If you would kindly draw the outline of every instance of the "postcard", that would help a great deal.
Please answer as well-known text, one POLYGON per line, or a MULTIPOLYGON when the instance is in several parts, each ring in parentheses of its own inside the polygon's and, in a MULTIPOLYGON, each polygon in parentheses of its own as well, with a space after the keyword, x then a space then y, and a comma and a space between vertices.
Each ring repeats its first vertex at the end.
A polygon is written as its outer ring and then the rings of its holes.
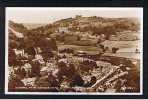
POLYGON ((139 7, 66 7, 6 7, 6 22, 5 55, 5 94, 32 94, 42 95, 46 94, 53 95, 97 95, 143 95, 143 9, 139 7))

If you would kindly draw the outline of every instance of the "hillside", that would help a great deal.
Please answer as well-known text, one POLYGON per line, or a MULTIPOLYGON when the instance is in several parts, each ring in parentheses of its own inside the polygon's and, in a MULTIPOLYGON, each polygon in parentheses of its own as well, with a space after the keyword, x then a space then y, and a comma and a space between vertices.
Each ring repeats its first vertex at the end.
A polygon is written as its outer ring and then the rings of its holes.
POLYGON ((135 40, 139 39, 138 33, 140 26, 139 27, 140 24, 137 18, 107 18, 94 16, 88 17, 84 17, 80 15, 76 15, 74 18, 70 18, 62 19, 51 24, 42 25, 40 24, 27 24, 21 24, 15 23, 11 21, 9 22, 9 26, 15 30, 16 31, 23 33, 25 36, 29 37, 33 37, 43 36, 56 39, 56 41, 63 42, 66 44, 84 45, 88 46, 89 45, 95 45, 100 42, 106 40, 123 40, 121 41, 135 40))
POLYGON ((62 42, 66 40, 59 40, 58 38, 62 39, 60 37, 64 36, 64 37, 68 35, 68 38, 70 34, 72 37, 75 36, 81 39, 81 38, 85 39, 83 38, 89 37, 93 38, 97 37, 97 39, 98 41, 98 37, 102 35, 103 33, 105 39, 111 39, 109 38, 113 35, 115 35, 118 40, 133 40, 138 38, 136 37, 135 36, 136 35, 131 33, 135 33, 137 34, 140 28, 140 24, 137 18, 107 18, 94 16, 88 17, 84 17, 77 15, 76 17, 72 18, 60 19, 62 20, 57 21, 52 24, 50 24, 36 28, 37 29, 30 30, 32 31, 47 35, 47 36, 51 36, 57 39, 57 40, 62 42), (128 37, 130 38, 125 38, 128 37), (134 39, 133 37, 134 36, 134 39))
POLYGON ((89 17, 76 16, 75 18, 70 18, 64 19, 57 21, 54 23, 52 23, 58 26, 64 27, 64 26, 66 27, 73 28, 74 31, 78 31, 76 28, 79 28, 79 31, 86 31, 90 31, 94 32, 94 34, 99 34, 99 32, 95 33, 95 29, 96 29, 96 31, 100 30, 100 34, 102 32, 103 34, 104 30, 104 29, 108 29, 106 31, 112 30, 112 32, 115 28, 117 32, 118 31, 122 31, 127 30, 135 31, 139 30, 139 22, 137 18, 109 18, 99 17, 95 16, 89 17), (77 27, 75 28, 76 25, 77 27))
POLYGON ((9 35, 9 48, 13 49, 15 48, 19 49, 23 48, 38 47, 42 48, 42 50, 45 46, 50 47, 47 49, 55 50, 57 49, 55 40, 45 36, 39 32, 37 32, 41 30, 35 30, 37 29, 33 30, 33 29, 31 30, 27 29, 23 24, 19 24, 12 21, 9 21, 9 25, 8 29, 9 35))
POLYGON ((12 21, 9 21, 9 27, 13 29, 18 32, 25 33, 29 30, 21 23, 16 23, 12 21))

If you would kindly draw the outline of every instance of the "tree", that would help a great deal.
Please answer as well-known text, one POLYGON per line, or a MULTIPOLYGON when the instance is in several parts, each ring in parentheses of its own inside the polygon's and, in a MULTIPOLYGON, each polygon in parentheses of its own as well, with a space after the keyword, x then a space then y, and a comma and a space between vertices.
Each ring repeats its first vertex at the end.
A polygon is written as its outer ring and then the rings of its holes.
POLYGON ((112 49, 112 53, 116 53, 119 49, 120 48, 113 47, 112 49))

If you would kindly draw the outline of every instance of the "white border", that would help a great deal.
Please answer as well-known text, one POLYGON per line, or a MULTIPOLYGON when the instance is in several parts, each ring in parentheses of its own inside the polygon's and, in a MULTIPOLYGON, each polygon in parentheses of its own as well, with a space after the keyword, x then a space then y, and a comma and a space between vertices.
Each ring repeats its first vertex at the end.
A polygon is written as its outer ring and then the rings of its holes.
POLYGON ((5 94, 9 94, 14 95, 14 94, 23 95, 142 95, 143 93, 143 8, 141 7, 127 7, 129 8, 125 7, 124 8, 118 7, 88 7, 90 8, 86 7, 43 7, 42 8, 58 10, 61 9, 63 9, 70 10, 74 8, 78 10, 81 9, 100 9, 105 10, 116 9, 120 10, 133 8, 131 9, 137 9, 139 10, 141 14, 139 15, 140 17, 141 26, 140 27, 141 31, 140 29, 140 53, 141 51, 140 60, 140 92, 138 93, 102 93, 94 92, 88 93, 84 92, 82 93, 64 92, 56 92, 58 93, 54 92, 8 92, 8 42, 9 44, 8 39, 8 18, 7 14, 8 16, 7 9, 9 8, 9 9, 13 8, 17 9, 21 8, 22 9, 27 8, 31 8, 42 9, 40 8, 42 7, 10 7, 6 7, 5 12, 6 10, 5 21, 5 94))

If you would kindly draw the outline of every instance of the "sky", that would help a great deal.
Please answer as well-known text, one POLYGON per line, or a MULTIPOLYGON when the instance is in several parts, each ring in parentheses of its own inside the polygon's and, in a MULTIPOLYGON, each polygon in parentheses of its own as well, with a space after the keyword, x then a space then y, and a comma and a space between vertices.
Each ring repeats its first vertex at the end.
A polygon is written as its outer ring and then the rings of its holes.
POLYGON ((18 23, 51 23, 58 20, 73 17, 75 17, 75 15, 81 15, 86 17, 89 16, 97 16, 104 17, 115 18, 132 17, 136 17, 138 18, 142 17, 143 13, 143 9, 141 8, 119 8, 115 7, 109 8, 105 7, 103 8, 99 7, 93 8, 84 7, 79 8, 75 7, 71 8, 72 7, 55 7, 57 8, 51 7, 7 7, 6 10, 6 18, 7 20, 11 20, 18 23))

